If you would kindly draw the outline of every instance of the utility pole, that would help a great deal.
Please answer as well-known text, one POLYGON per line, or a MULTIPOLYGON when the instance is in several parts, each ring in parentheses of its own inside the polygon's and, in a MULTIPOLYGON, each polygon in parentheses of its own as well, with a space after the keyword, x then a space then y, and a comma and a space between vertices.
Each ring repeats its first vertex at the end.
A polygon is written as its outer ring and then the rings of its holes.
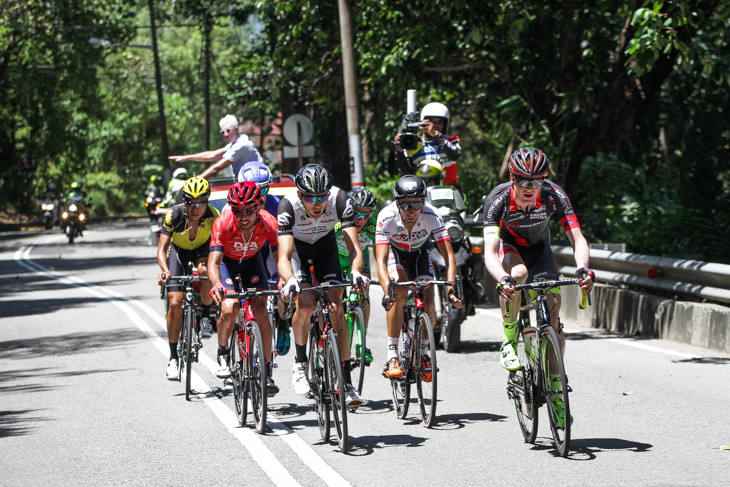
POLYGON ((153 4, 153 0, 148 0, 150 15, 151 27, 152 45, 154 60, 156 88, 157 92, 158 104, 159 121, 161 136, 162 162, 164 176, 163 177, 166 186, 171 178, 171 171, 168 157, 169 153, 166 129, 166 124, 164 112, 164 105, 161 82, 161 72, 158 51, 156 33, 155 20, 153 4))
POLYGON ((349 6, 346 0, 338 0, 344 81, 347 125, 350 160, 351 183, 353 187, 364 185, 364 170, 362 158, 362 147, 359 122, 359 113, 356 86, 356 75, 354 51, 349 6))
POLYGON ((210 98, 210 40, 211 26, 210 15, 206 14, 204 30, 205 46, 204 59, 204 67, 205 89, 204 99, 205 123, 205 149, 206 151, 210 150, 210 98))

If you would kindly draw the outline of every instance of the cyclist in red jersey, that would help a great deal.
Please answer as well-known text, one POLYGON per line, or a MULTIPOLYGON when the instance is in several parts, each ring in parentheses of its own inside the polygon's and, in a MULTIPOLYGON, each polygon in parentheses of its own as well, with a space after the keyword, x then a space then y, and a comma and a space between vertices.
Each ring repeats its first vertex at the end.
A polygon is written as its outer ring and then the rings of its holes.
MULTIPOLYGON (((210 293, 214 301, 221 304, 221 317, 218 323, 218 335, 219 343, 216 376, 223 379, 229 377, 228 358, 230 352, 228 345, 233 326, 233 322, 240 309, 240 301, 222 299, 227 291, 235 291, 234 280, 236 275, 240 275, 243 288, 267 289, 268 285, 268 275, 260 252, 267 240, 276 259, 278 255, 277 238, 278 224, 276 218, 264 210, 260 210, 261 192, 254 182, 236 182, 229 191, 228 202, 230 209, 226 209, 214 224, 211 239, 208 267, 212 288, 210 293)), ((266 308, 266 300, 258 298, 252 301, 251 306, 260 326, 266 358, 271 356, 271 329, 266 308)), ((267 362, 268 377, 267 382, 267 392, 269 396, 275 395, 279 390, 271 377, 271 364, 267 362)))

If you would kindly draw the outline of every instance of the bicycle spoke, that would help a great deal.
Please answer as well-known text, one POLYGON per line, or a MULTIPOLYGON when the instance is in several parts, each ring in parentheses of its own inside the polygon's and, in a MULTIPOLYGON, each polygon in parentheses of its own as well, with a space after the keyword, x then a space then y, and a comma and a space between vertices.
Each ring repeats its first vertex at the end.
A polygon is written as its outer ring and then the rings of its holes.
POLYGON ((330 403, 332 411, 332 415, 336 429, 340 450, 345 454, 348 450, 348 435, 347 412, 345 397, 345 392, 344 375, 340 359, 335 333, 330 329, 327 334, 327 339, 325 345, 325 359, 327 392, 330 398, 330 403))
POLYGON ((415 353, 416 380, 422 423, 425 427, 430 428, 435 424, 435 416, 437 401, 437 360, 433 330, 428 314, 420 313, 414 332, 414 349, 412 353, 415 353))

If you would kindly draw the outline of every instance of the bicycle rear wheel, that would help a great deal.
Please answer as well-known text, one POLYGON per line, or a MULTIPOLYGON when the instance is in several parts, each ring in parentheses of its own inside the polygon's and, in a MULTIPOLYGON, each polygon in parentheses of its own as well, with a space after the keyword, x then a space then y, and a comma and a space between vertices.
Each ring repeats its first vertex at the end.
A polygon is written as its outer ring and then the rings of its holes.
POLYGON ((325 381, 332 411, 332 415, 336 429, 340 449, 343 453, 347 452, 349 446, 346 401, 344 374, 337 344, 337 336, 331 328, 327 334, 327 340, 325 344, 325 372, 326 376, 325 381))
POLYGON ((323 387, 324 377, 324 354, 320 352, 318 347, 319 335, 314 333, 310 333, 308 355, 309 359, 308 366, 308 378, 311 392, 315 401, 315 411, 321 436, 325 442, 329 442, 330 432, 330 412, 328 403, 324 399, 323 387))
POLYGON ((249 340, 248 349, 248 370, 247 384, 252 407, 252 413, 256 430, 260 434, 264 434, 266 427, 267 403, 267 374, 264 348, 260 328, 256 322, 251 322, 247 324, 249 340))
POLYGON ((248 409, 248 396, 247 385, 244 376, 243 348, 237 325, 233 330, 229 344, 229 366, 231 370, 231 379, 237 418, 240 425, 245 425, 248 409))
POLYGON ((543 378, 542 382, 545 393, 550 426, 556 448, 562 457, 567 457, 570 447, 571 421, 568 392, 569 392, 562 354, 560 349, 557 335, 553 327, 549 326, 541 342, 541 349, 543 365, 543 378), (558 379, 550 380, 553 375, 559 378, 559 390, 557 386, 558 379), (553 383, 557 385, 553 390, 553 383))
POLYGON ((420 313, 414 334, 414 349, 415 359, 417 392, 419 401, 422 423, 426 428, 430 428, 435 422, 435 417, 437 401, 437 365, 435 343, 433 328, 430 319, 426 313, 420 313), (428 345, 424 348, 421 343, 428 338, 428 345), (430 367, 426 365, 430 358, 430 367))
POLYGON ((536 373, 532 366, 531 358, 526 349, 525 339, 521 325, 517 338, 517 353, 522 367, 518 370, 510 374, 509 378, 508 391, 510 391, 510 396, 514 401, 517 416, 521 431, 526 442, 534 444, 537 435, 538 421, 538 409, 535 403, 536 383, 534 375, 536 373))
POLYGON ((366 339, 364 314, 361 308, 358 306, 348 313, 348 322, 350 334, 350 353, 353 369, 357 369, 357 381, 355 385, 359 393, 362 394, 366 362, 366 339), (360 354, 357 353, 357 347, 359 344, 360 354))

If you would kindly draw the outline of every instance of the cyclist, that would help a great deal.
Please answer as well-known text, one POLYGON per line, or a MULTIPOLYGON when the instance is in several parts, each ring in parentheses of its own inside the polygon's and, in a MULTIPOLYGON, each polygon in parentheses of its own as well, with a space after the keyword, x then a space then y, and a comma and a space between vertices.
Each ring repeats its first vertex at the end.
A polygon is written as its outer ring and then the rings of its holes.
MULTIPOLYGON (((330 172, 316 164, 308 164, 299 170, 295 178, 297 196, 283 197, 278 209, 279 235, 279 254, 278 269, 282 286, 281 293, 284 300, 289 301, 289 292, 297 292, 297 308, 292 320, 295 342, 295 362, 293 368, 292 383, 295 393, 302 395, 309 393, 309 386, 305 373, 307 366, 307 356, 306 347, 310 321, 315 305, 314 296, 310 293, 299 294, 300 288, 312 287, 313 278, 310 266, 314 269, 314 276, 318 282, 341 282, 342 274, 337 249, 334 227, 338 220, 342 222, 343 233, 350 256, 353 282, 362 277, 363 255, 357 242, 357 233, 354 226, 352 205, 345 192, 333 184, 330 172)), ((338 336, 338 342, 346 383, 346 405, 351 408, 359 407, 363 402, 351 383, 350 349, 349 334, 346 330, 342 300, 342 288, 332 288, 327 295, 333 304, 332 325, 338 336)))
MULTIPOLYGON (((259 189, 262 197, 261 202, 260 209, 265 210, 272 215, 277 215, 279 205, 281 198, 270 193, 269 190, 273 180, 272 174, 268 167, 262 162, 256 161, 245 163, 238 175, 238 181, 253 181, 259 189)), ((284 310, 283 303, 279 301, 279 333, 277 337, 277 353, 284 356, 288 353, 290 346, 289 320, 283 318, 284 310)), ((269 275, 272 280, 278 280, 278 272, 276 259, 271 251, 267 240, 261 251, 269 275)))
POLYGON ((424 106, 421 112, 421 123, 420 130, 424 132, 415 149, 411 150, 406 153, 400 144, 400 134, 395 135, 396 160, 402 172, 412 174, 425 160, 436 160, 443 168, 444 172, 443 185, 455 185, 457 181, 457 167, 456 162, 462 154, 458 136, 446 133, 449 127, 450 116, 448 108, 443 104, 435 102, 424 106))
MULTIPOLYGON (((372 213, 376 206, 377 201, 374 195, 368 190, 362 187, 356 187, 347 193, 354 210, 353 215, 355 227, 357 231, 359 246, 363 253, 363 263, 362 274, 365 278, 365 293, 369 300, 369 282, 371 277, 369 247, 375 243, 375 235, 376 220, 372 213)), ((334 227, 337 241, 340 262, 343 272, 343 276, 347 277, 350 272, 349 252, 347 247, 342 229, 342 222, 337 222, 334 227)), ((367 332, 370 312, 370 306, 362 308, 365 321, 364 326, 367 332)), ((368 364, 372 362, 372 354, 370 349, 366 348, 364 353, 368 364)), ((362 353, 359 343, 356 347, 356 353, 359 359, 362 353)))
MULTIPOLYGON (((233 328, 233 322, 240 309, 240 302, 236 300, 224 300, 225 293, 235 291, 234 280, 236 275, 241 275, 241 283, 244 289, 255 288, 260 290, 268 288, 268 275, 260 251, 267 240, 272 247, 272 252, 276 255, 278 225, 275 217, 260 208, 261 192, 254 182, 235 182, 228 192, 228 204, 230 208, 225 210, 214 226, 210 248, 209 269, 212 288, 210 294, 216 303, 221 303, 221 315, 218 325, 217 377, 223 379, 230 377, 231 372, 228 366, 229 351, 228 344, 233 328)), ((265 299, 255 299, 250 303, 260 327, 264 348, 264 354, 267 359, 271 356, 271 328, 268 318, 265 299)), ((269 396, 275 395, 279 390, 272 378, 272 364, 267 360, 267 392, 269 396)))
MULTIPOLYGON (((391 277, 400 282, 434 278, 433 269, 427 247, 428 238, 433 234, 437 247, 446 262, 447 280, 455 281, 457 269, 452 248, 445 227, 444 222, 437 209, 425 201, 427 193, 426 185, 418 176, 406 175, 396 181, 393 191, 394 202, 382 209, 378 216, 375 237, 376 260, 379 279, 384 292, 383 305, 387 312, 388 353, 383 375, 388 378, 402 377, 404 372, 399 361, 398 344, 404 313, 404 304, 407 294, 407 287, 399 287, 395 289, 394 300, 402 304, 394 306, 395 302, 391 302, 388 295, 388 284, 391 277)), ((426 291, 426 304, 431 321, 435 323, 434 293, 432 287, 426 291)), ((449 286, 447 292, 453 307, 460 308, 462 304, 455 294, 453 286, 449 286)), ((425 353, 430 343, 423 340, 422 345, 424 353, 422 367, 426 370, 430 369, 430 359, 425 353)), ((429 380, 427 374, 424 379, 429 380)))
MULTIPOLYGON (((521 365, 515 349, 517 339, 515 326, 521 299, 520 292, 516 291, 515 285, 538 279, 558 279, 559 275, 550 243, 549 219, 556 214, 573 247, 578 279, 583 290, 589 293, 593 286, 594 273, 588 270, 589 260, 589 248, 567 195, 560 186, 547 179, 549 172, 549 161, 546 155, 538 148, 526 147, 512 152, 509 162, 510 181, 499 185, 486 197, 484 208, 485 263, 488 271, 497 280, 503 319, 503 336, 501 350, 501 366, 508 370, 518 370, 521 365), (515 303, 510 308, 510 315, 506 314, 506 304, 509 300, 515 303)), ((555 303, 550 310, 551 323, 557 332, 561 350, 565 351, 565 338, 559 318, 560 302, 560 288, 554 288, 548 295, 548 303, 555 303)), ((557 395, 552 398, 558 401, 556 409, 562 412, 562 400, 557 395)), ((559 422, 565 420, 559 411, 559 422)), ((556 388, 560 388, 558 374, 556 388)))
MULTIPOLYGON (((209 253, 209 245, 213 223, 219 215, 218 210, 208 204, 210 193, 209 183, 201 177, 192 177, 186 181, 182 189, 183 203, 175 206, 166 214, 162 227, 157 253, 157 258, 161 271, 158 275, 157 281, 159 285, 166 283, 169 301, 169 307, 167 317, 167 326, 170 354, 166 375, 169 380, 177 379, 179 364, 177 349, 177 342, 180 332, 183 299, 182 284, 176 280, 170 280, 170 275, 186 275, 188 262, 193 262, 201 276, 208 276, 207 262, 209 253)), ((201 320, 201 336, 210 337, 213 331, 210 316, 211 299, 209 295, 210 281, 201 281, 201 298, 203 306, 203 314, 201 320)))

